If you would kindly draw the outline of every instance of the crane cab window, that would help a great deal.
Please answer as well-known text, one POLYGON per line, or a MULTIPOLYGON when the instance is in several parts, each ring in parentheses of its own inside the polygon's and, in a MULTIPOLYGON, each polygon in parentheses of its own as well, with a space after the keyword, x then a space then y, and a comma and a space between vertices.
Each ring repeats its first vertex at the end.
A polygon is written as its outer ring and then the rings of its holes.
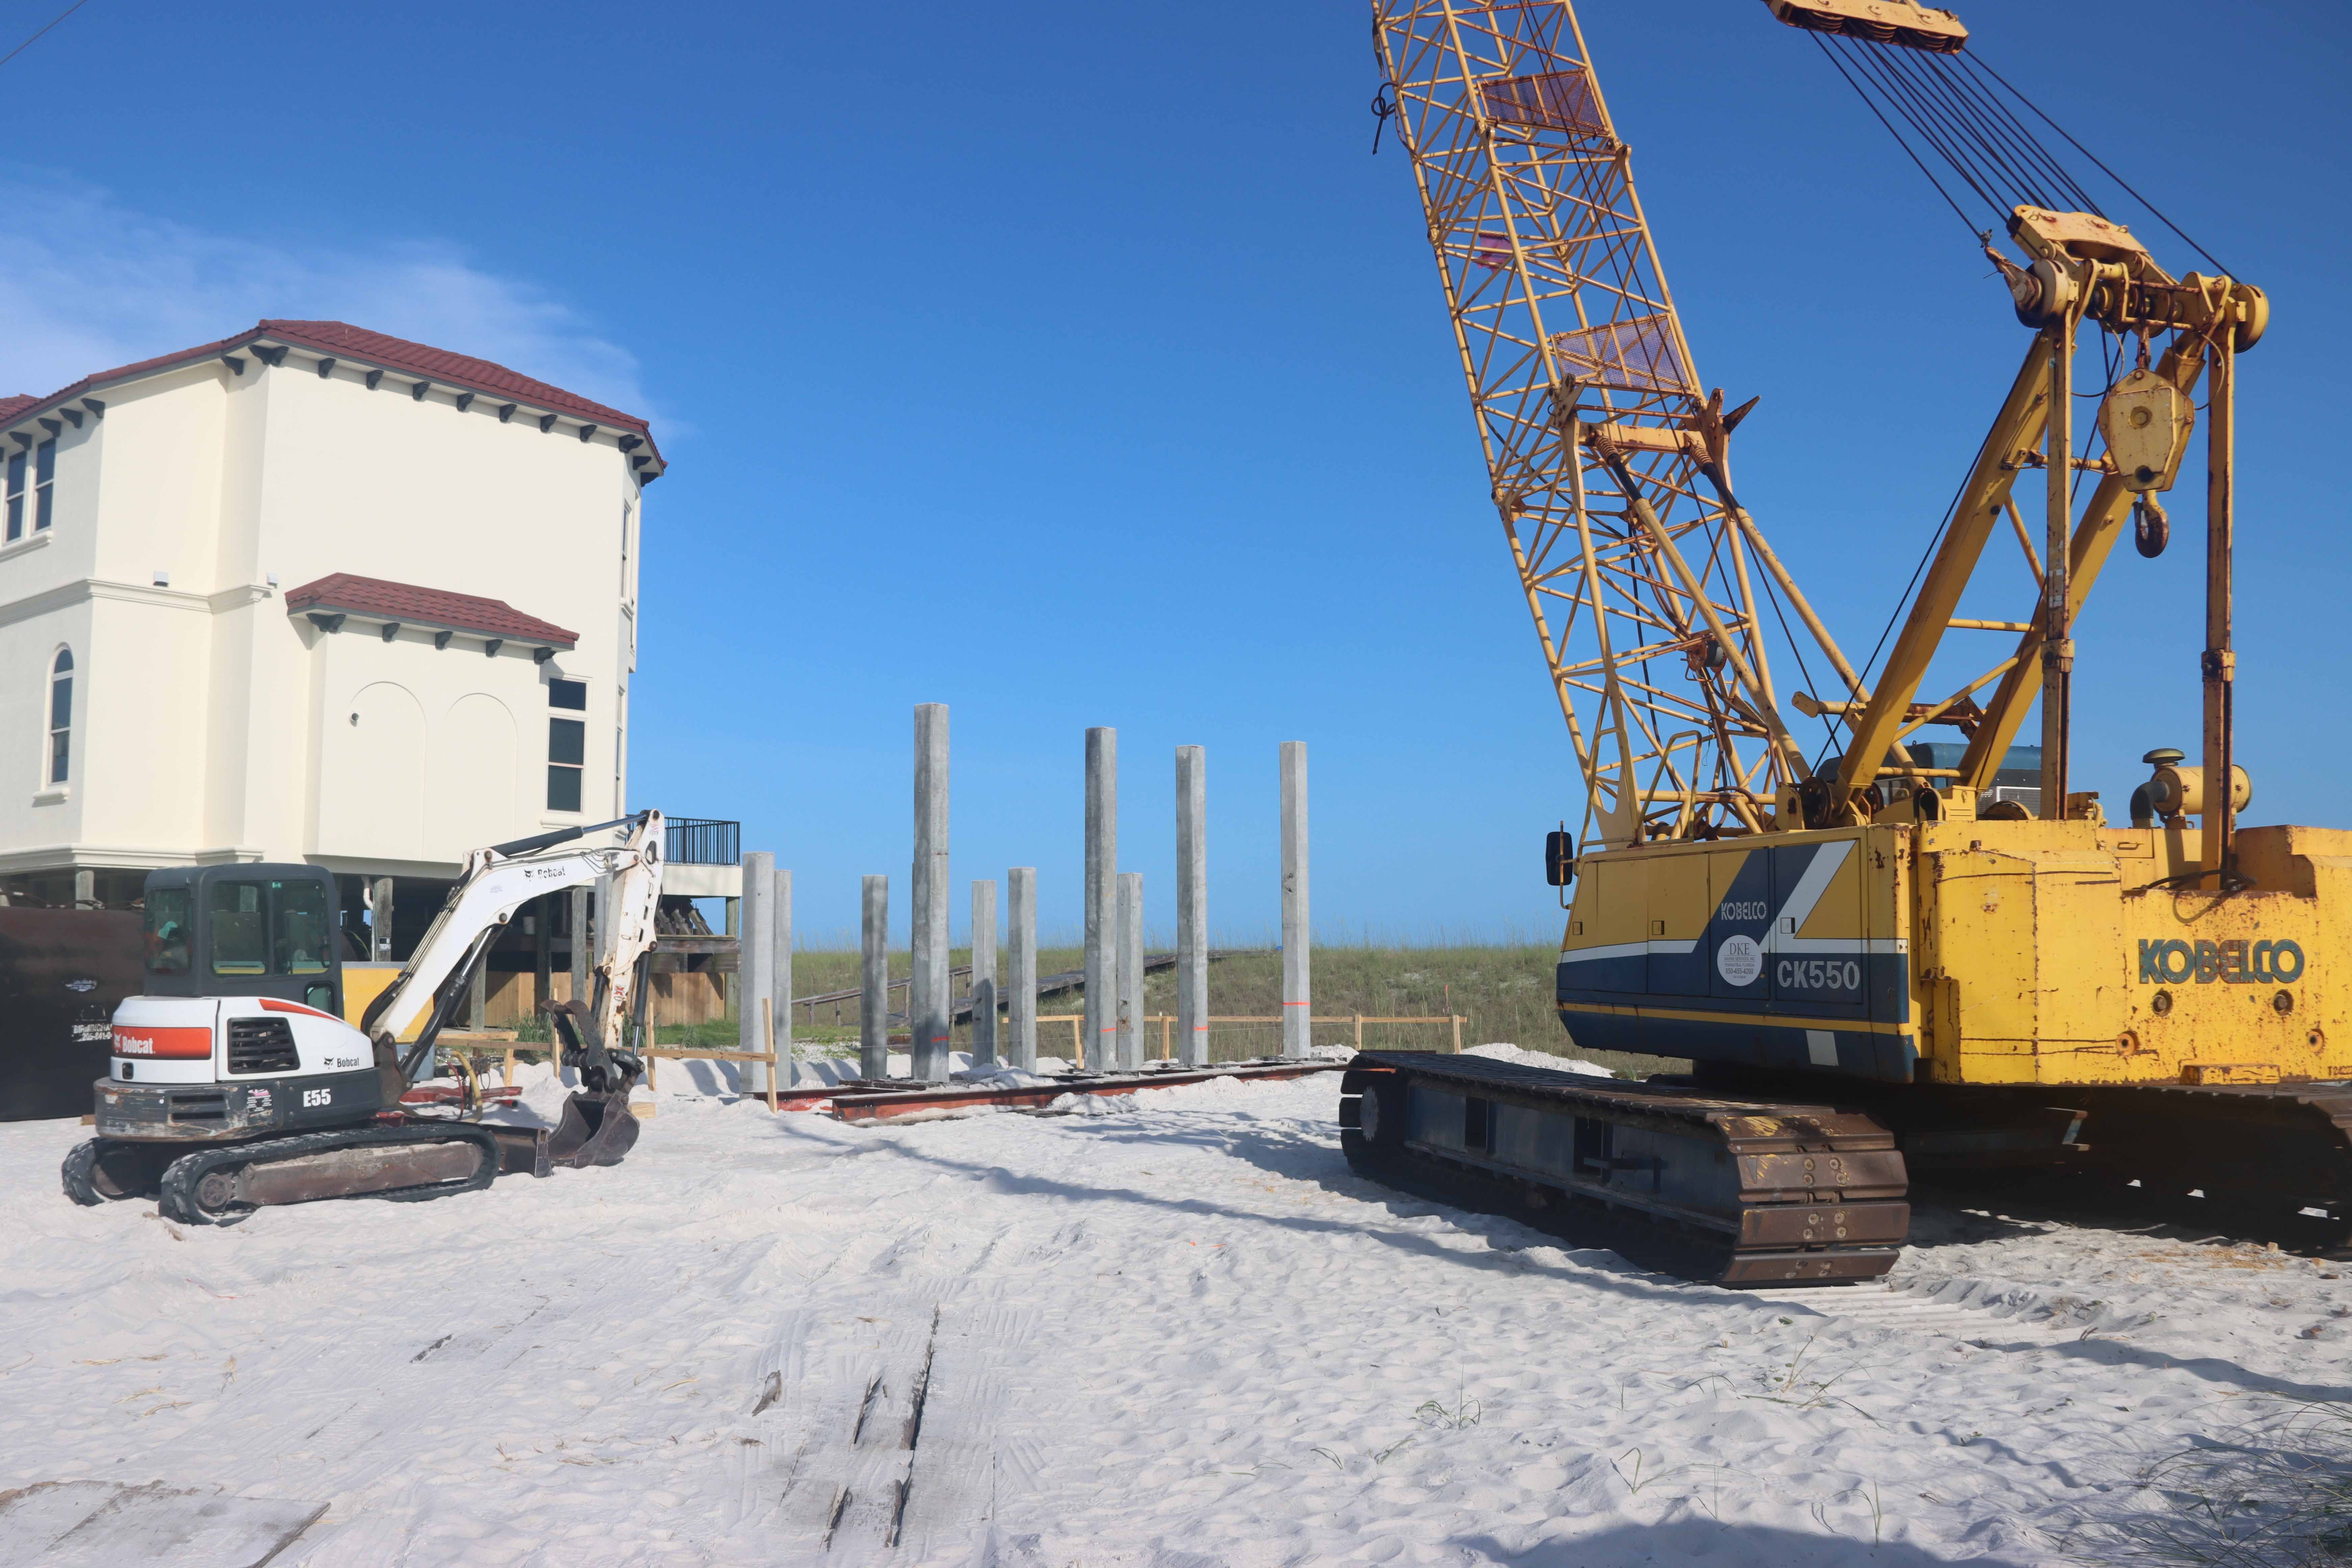
POLYGON ((266 895, 264 883, 222 881, 213 885, 210 911, 212 967, 216 975, 261 974, 268 973, 266 931, 266 895))
POLYGON ((220 881, 213 884, 209 902, 212 972, 217 975, 295 975, 322 973, 329 968, 330 911, 326 885, 306 879, 299 881, 220 881))
POLYGON ((318 881, 271 883, 273 911, 273 973, 298 975, 321 973, 328 969, 332 931, 328 887, 318 881))
POLYGON ((191 894, 187 888, 150 889, 145 897, 144 921, 145 963, 149 972, 164 974, 186 973, 190 966, 190 931, 191 894))

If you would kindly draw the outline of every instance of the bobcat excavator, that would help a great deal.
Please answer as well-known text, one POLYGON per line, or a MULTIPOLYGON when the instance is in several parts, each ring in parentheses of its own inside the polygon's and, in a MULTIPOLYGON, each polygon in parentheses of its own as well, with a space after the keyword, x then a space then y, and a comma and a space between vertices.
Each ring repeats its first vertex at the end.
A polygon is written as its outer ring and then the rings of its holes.
MULTIPOLYGON (((2009 288, 2004 305, 2029 334, 2021 366, 1939 525, 1884 662, 1849 660, 1733 489, 1728 444, 1748 411, 1703 388, 1570 0, 1373 0, 1381 121, 1393 117, 1416 177, 1504 531, 1582 774, 1584 828, 1549 836, 1547 879, 1573 892, 1556 976, 1559 1014, 1580 1046, 1691 1059, 1691 1075, 1634 1085, 1438 1054, 1362 1053, 1342 1083, 1341 1143, 1360 1172, 1468 1201, 1580 1216, 1677 1248, 1675 1268, 1728 1284, 1866 1279, 1887 1270, 1906 1234, 1912 1173, 2065 1172, 2205 1201, 2207 1221, 2300 1229, 2340 1245, 2352 1196, 2352 831, 2238 825, 2252 792, 2233 751, 2232 595, 2237 361, 2266 331, 2265 295, 2220 268, 2175 276, 2089 192, 2033 125, 2055 126, 1976 55, 1956 14, 1901 0, 1765 0, 1775 18, 1805 33, 1958 213, 2009 288), (2075 620, 2123 537, 2155 559, 2172 531, 2164 503, 2194 445, 2201 393, 2204 482, 2201 757, 2154 744, 2125 823, 2078 785, 2069 752, 2075 620), (2022 560, 1984 575, 1987 593, 2032 575, 2035 596, 2011 620, 1959 613, 1981 559, 2013 534, 2022 560), (1947 638, 1999 641, 1954 687, 1921 691, 1947 638), (1776 645, 1813 687, 1789 704, 1827 737, 1808 747, 1774 689, 1776 645), (2038 701, 2039 748, 2012 746, 2038 701)), ((2179 243, 2203 251, 2101 164, 2179 243)))
POLYGON ((164 1217, 193 1225, 237 1223, 260 1206, 348 1197, 421 1200, 482 1189, 502 1173, 617 1163, 637 1137, 626 1096, 643 1071, 624 1026, 644 1027, 641 962, 653 946, 662 877, 663 817, 652 812, 475 850, 411 960, 352 1026, 344 1021, 333 876, 310 865, 237 864, 151 873, 144 889, 144 986, 114 1012, 110 1074, 96 1083, 96 1137, 74 1149, 61 1169, 65 1194, 79 1205, 152 1195, 164 1217), (525 902, 578 886, 596 889, 601 919, 593 994, 550 1008, 559 1061, 580 1080, 555 1130, 486 1122, 470 1076, 456 1115, 431 1114, 403 1103, 501 930, 525 902), (617 831, 618 844, 579 843, 617 831))

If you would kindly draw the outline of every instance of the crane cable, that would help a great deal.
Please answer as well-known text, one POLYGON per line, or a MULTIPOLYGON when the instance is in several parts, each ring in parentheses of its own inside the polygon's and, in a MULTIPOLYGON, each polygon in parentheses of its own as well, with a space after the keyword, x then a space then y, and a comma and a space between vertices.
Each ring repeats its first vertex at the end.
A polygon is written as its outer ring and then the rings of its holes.
POLYGON ((1986 73, 2061 136, 2181 240, 2221 273, 2235 278, 2234 273, 2148 200, 1998 73, 1992 67, 1980 61, 1974 61, 1975 68, 1986 73))
POLYGON ((2218 271, 2231 273, 2217 258, 1999 72, 1971 53, 1933 53, 1849 36, 1809 34, 1824 56, 1976 237, 1985 238, 1990 231, 1970 217, 1960 198, 1931 168, 1921 149, 1934 155, 1990 212, 1994 226, 2003 226, 2019 205, 2109 216, 2057 151, 2010 107, 2010 100, 2020 105, 2218 271))
POLYGON ((1870 96, 1847 70, 1845 65, 1830 50, 1819 33, 1809 34, 1831 64, 1853 88, 1857 95, 1960 219, 1972 237, 1982 237, 1983 233, 1907 142, 1904 140, 1870 96))

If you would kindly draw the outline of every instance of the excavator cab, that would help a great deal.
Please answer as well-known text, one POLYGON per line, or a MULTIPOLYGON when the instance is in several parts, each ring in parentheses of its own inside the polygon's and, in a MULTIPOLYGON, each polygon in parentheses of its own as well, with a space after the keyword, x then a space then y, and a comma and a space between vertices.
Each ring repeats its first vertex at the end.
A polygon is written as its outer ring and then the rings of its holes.
POLYGON ((309 865, 248 863, 152 872, 144 884, 143 994, 176 997, 266 997, 297 1004, 338 1017, 342 1016, 343 984, 339 947, 337 891, 332 873, 309 865))

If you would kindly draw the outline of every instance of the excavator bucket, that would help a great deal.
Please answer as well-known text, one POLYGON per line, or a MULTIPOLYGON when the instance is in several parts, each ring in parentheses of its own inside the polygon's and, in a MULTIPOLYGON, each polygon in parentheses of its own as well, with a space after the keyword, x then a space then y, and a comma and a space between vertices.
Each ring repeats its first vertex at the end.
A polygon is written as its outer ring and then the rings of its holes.
POLYGON ((612 1058, 589 1048, 589 1010, 576 1000, 547 1004, 545 1009, 561 1048, 560 1058, 565 1067, 579 1066, 586 1086, 568 1098, 559 1125, 548 1140, 551 1163, 573 1168, 617 1164, 635 1144, 640 1129, 626 1105, 628 1090, 636 1077, 636 1059, 623 1053, 612 1058))
POLYGON ((583 1092, 572 1093, 567 1100, 559 1125, 548 1139, 548 1154, 551 1164, 576 1169, 619 1163, 638 1139, 639 1123, 627 1109, 625 1093, 583 1092))

